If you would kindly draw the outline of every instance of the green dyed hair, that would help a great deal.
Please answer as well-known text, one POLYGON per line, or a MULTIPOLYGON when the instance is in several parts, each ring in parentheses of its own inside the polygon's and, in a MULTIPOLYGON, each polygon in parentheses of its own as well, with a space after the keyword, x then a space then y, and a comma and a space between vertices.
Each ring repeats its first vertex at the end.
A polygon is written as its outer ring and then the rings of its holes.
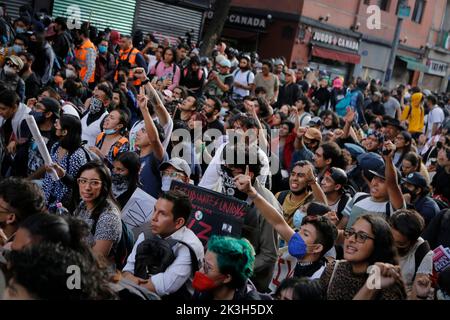
POLYGON ((229 285, 234 288, 238 288, 244 285, 248 278, 252 275, 253 271, 255 256, 255 251, 251 244, 245 239, 240 239, 224 236, 212 236, 208 242, 208 250, 216 254, 217 256, 217 261, 220 273, 225 274, 231 274, 232 279, 229 285))

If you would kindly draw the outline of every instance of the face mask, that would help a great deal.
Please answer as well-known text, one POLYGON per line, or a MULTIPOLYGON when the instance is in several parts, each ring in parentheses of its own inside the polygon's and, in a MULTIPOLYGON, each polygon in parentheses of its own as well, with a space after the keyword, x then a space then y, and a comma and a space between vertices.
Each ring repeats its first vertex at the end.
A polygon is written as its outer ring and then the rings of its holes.
POLYGON ((15 75, 16 73, 15 69, 7 65, 5 65, 3 69, 6 75, 11 76, 15 75))
POLYGON ((163 176, 162 179, 162 183, 161 190, 165 192, 169 191, 170 189, 171 184, 172 180, 176 180, 178 179, 173 179, 167 176, 163 176))
POLYGON ((293 224, 295 228, 299 229, 301 226, 302 221, 305 216, 306 218, 306 214, 302 211, 299 209, 294 213, 293 220, 293 224))
POLYGON ((23 33, 27 31, 23 28, 19 27, 16 28, 16 33, 23 33))
POLYGON ((103 132, 107 135, 111 135, 116 133, 118 131, 114 129, 105 129, 103 132))
POLYGON ((89 109, 91 113, 97 113, 101 111, 103 106, 103 102, 100 100, 94 97, 92 97, 90 103, 90 107, 89 109))
POLYGON ((197 291, 200 292, 210 291, 218 286, 219 285, 215 283, 215 281, 210 278, 205 274, 201 272, 197 271, 194 276, 192 283, 193 288, 197 291))
POLYGON ((102 54, 106 53, 108 48, 106 47, 108 46, 99 46, 98 49, 101 54, 102 54))
POLYGON ((75 79, 77 77, 75 72, 74 71, 70 69, 66 69, 65 74, 66 72, 66 78, 69 79, 75 79))
POLYGON ((305 256, 307 252, 307 248, 306 244, 301 236, 297 233, 295 233, 291 238, 289 241, 288 246, 288 251, 290 255, 297 258, 297 259, 301 259, 305 256))
POLYGON ((128 178, 128 176, 118 174, 113 172, 111 175, 112 181, 112 190, 113 194, 116 198, 128 190, 129 183, 128 178))
POLYGON ((440 289, 438 289, 436 293, 437 300, 450 300, 450 295, 447 294, 440 289))
POLYGON ((229 110, 225 108, 222 107, 220 113, 221 116, 226 116, 226 114, 229 110))
POLYGON ((37 124, 40 124, 44 122, 45 120, 45 116, 43 112, 39 112, 32 110, 31 110, 29 114, 33 116, 34 117, 37 124))
POLYGON ((16 54, 22 52, 22 46, 18 45, 14 44, 16 45, 13 45, 13 50, 16 54))
POLYGON ((374 130, 371 128, 369 128, 367 132, 367 136, 368 136, 374 133, 374 130))

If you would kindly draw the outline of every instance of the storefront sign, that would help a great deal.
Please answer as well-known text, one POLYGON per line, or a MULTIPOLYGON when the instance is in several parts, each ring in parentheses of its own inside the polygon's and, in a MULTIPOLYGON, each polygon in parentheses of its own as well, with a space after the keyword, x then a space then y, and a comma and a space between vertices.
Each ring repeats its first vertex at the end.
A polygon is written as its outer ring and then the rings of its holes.
MULTIPOLYGON (((248 28, 265 30, 267 27, 267 17, 255 16, 244 14, 234 13, 230 13, 226 21, 226 25, 231 26, 247 27, 248 28)), ((208 11, 206 18, 211 20, 213 16, 213 11, 208 11)))
POLYGON ((427 63, 428 68, 428 72, 427 73, 444 77, 446 76, 447 70, 448 65, 445 63, 433 60, 428 60, 427 63))
POLYGON ((331 45, 348 49, 356 51, 358 51, 359 47, 359 42, 348 38, 321 31, 315 31, 313 37, 313 41, 319 42, 331 45))

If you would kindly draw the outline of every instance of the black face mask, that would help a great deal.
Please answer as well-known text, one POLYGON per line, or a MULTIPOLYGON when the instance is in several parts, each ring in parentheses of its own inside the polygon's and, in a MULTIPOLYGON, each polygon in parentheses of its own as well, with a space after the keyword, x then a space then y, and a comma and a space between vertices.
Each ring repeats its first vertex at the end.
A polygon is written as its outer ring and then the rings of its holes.
POLYGON ((234 197, 243 201, 247 200, 248 196, 247 194, 238 190, 235 185, 233 180, 234 178, 231 170, 227 167, 223 165, 221 167, 221 172, 220 174, 222 178, 223 184, 222 189, 222 193, 227 195, 230 196, 234 197))
POLYGON ((417 198, 418 197, 416 193, 415 194, 415 190, 413 191, 410 190, 403 185, 402 184, 401 189, 402 193, 405 194, 409 194, 411 197, 411 202, 414 202, 417 198))

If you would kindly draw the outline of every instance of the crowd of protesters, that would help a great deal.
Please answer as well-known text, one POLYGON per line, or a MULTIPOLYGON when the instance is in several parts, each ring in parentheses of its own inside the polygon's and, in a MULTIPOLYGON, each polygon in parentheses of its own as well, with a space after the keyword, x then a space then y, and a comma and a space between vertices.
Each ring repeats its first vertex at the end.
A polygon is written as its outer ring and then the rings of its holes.
POLYGON ((64 18, 39 15, 26 6, 20 8, 19 18, 10 20, 5 6, 0 6, 0 230, 1 268, 7 279, 4 299, 126 299, 243 300, 387 300, 450 299, 450 268, 437 272, 433 263, 433 249, 450 247, 450 112, 449 95, 403 84, 390 91, 378 81, 330 76, 327 72, 298 66, 288 66, 283 56, 261 61, 257 53, 239 52, 220 41, 211 56, 203 58, 189 37, 175 44, 140 32, 127 36, 109 28, 101 31, 88 23, 70 31, 64 18), (187 224, 193 207, 188 195, 170 189, 172 181, 200 186, 246 202, 251 207, 245 218, 241 238, 212 235, 205 247, 187 224), (132 231, 121 219, 122 210, 138 188, 156 199, 150 220, 132 231), (31 116, 35 120, 52 162, 46 162, 26 120, 31 116), (68 268, 74 265, 79 267, 81 285, 75 290, 67 286, 68 268), (377 268, 378 286, 373 286, 372 268, 377 268), (163 260, 152 257, 165 249, 163 260), (281 261, 292 261, 289 271, 281 261))

